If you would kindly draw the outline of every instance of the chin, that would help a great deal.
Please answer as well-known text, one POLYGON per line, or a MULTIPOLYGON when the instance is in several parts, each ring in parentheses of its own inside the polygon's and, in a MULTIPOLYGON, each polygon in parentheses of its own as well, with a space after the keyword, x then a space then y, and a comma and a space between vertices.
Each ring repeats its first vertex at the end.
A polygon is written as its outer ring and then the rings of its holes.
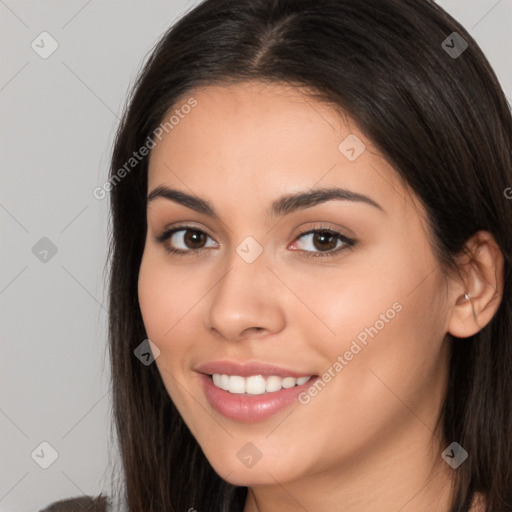
POLYGON ((233 463, 229 464, 222 463, 220 464, 212 464, 213 470, 223 479, 229 483, 236 486, 245 486, 249 487, 269 485, 275 485, 276 481, 280 482, 284 482, 296 477, 290 473, 289 469, 280 467, 270 460, 265 463, 261 460, 252 467, 245 467, 237 459, 233 463))
POLYGON ((271 472, 272 476, 265 471, 259 471, 253 474, 251 468, 246 470, 241 470, 233 471, 227 476, 218 475, 229 483, 236 486, 241 486, 252 487, 268 485, 275 485, 276 480, 281 481, 280 479, 275 477, 271 472))

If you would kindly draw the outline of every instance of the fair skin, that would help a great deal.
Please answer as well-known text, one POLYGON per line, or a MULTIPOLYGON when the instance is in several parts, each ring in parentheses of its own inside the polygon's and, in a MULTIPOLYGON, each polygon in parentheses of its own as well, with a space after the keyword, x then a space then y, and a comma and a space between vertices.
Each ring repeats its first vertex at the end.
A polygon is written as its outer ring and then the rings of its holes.
POLYGON ((191 94, 199 103, 152 149, 148 177, 148 193, 161 185, 204 198, 215 207, 219 220, 162 197, 149 202, 147 213, 148 233, 139 275, 139 301, 148 337, 161 350, 156 362, 168 393, 215 471, 230 484, 250 487, 244 512, 276 512, 340 510, 347 512, 407 512, 448 511, 452 470, 440 456, 448 444, 433 433, 446 390, 449 348, 446 333, 465 338, 479 331, 493 316, 499 304, 495 290, 501 290, 503 260, 491 235, 481 231, 469 242, 479 262, 479 268, 460 257, 466 282, 443 275, 430 247, 424 211, 415 195, 404 190, 391 166, 348 117, 286 85, 244 84, 204 87, 191 94), (402 308, 307 405, 296 403, 262 422, 242 423, 225 417, 209 405, 193 367, 220 358, 269 362, 309 374, 321 375, 346 351, 359 333, 372 325, 397 301, 402 308), (271 220, 266 211, 279 196, 332 185, 368 196, 383 209, 357 201, 332 200, 271 220), (327 246, 312 235, 298 235, 321 225, 358 241, 357 245, 332 257, 307 258, 304 253, 323 253, 345 245, 335 237, 327 246), (366 149, 352 162, 337 147, 351 133, 365 143, 366 149), (250 235, 264 250, 251 264, 241 258, 235 249, 250 235), (251 468, 241 463, 236 453, 250 441, 263 455, 251 468), (205 233, 202 238, 185 229, 161 244, 153 240, 166 228, 186 224, 205 233), (165 245, 190 252, 183 256, 166 253, 165 245), (463 299, 465 291, 471 294, 471 303, 463 299))

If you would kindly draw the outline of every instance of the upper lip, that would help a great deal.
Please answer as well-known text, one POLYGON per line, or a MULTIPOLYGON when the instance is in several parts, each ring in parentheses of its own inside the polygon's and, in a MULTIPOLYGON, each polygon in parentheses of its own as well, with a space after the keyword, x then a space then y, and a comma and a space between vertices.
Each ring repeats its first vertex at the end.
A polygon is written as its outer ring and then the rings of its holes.
POLYGON ((291 377, 299 378, 312 376, 315 373, 300 372, 273 365, 275 364, 253 361, 245 362, 229 361, 216 361, 207 363, 194 368, 199 372, 209 375, 216 374, 220 374, 235 375, 245 377, 256 375, 268 376, 291 377))

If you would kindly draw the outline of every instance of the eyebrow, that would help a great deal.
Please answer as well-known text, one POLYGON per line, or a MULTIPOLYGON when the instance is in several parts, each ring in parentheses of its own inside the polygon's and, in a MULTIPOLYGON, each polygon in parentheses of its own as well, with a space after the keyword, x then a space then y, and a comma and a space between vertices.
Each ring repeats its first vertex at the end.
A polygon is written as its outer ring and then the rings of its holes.
MULTIPOLYGON (((336 187, 314 189, 309 191, 285 195, 282 196, 273 202, 269 210, 267 208, 267 214, 270 218, 281 217, 296 211, 306 209, 331 200, 342 200, 367 204, 380 210, 384 213, 386 213, 382 206, 368 196, 345 189, 336 187)), ((147 199, 149 203, 159 198, 164 198, 182 205, 198 212, 214 218, 220 220, 220 217, 213 206, 210 202, 197 196, 188 194, 184 192, 161 185, 152 190, 147 199)))

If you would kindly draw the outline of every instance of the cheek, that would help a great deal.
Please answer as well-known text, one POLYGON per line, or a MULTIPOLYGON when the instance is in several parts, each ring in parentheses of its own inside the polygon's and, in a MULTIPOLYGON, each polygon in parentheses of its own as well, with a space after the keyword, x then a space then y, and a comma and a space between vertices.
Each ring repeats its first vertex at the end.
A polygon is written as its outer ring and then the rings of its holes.
POLYGON ((175 339, 175 333, 181 322, 185 320, 187 313, 197 301, 197 292, 195 293, 190 284, 194 280, 187 279, 184 274, 165 266, 156 254, 149 252, 144 254, 139 272, 138 287, 138 296, 140 308, 148 337, 157 344, 162 351, 166 350, 171 340, 175 339))
MULTIPOLYGON (((432 318, 432 306, 429 302, 436 293, 436 274, 432 273, 435 263, 426 250, 421 252, 423 258, 411 250, 414 245, 415 240, 407 247, 402 239, 390 240, 387 244, 354 254, 346 268, 342 265, 339 270, 316 281, 312 280, 308 283, 305 292, 308 296, 316 296, 318 305, 316 307, 322 319, 332 330, 331 339, 337 343, 337 349, 341 349, 354 338, 358 338, 362 343, 366 340, 382 337, 392 329, 401 332, 409 326, 413 329, 432 318), (411 316, 407 322, 403 321, 406 316, 411 316)), ((405 342, 402 336, 390 338, 390 343, 397 344, 405 342)), ((422 246, 418 240, 416 247, 422 246)))
MULTIPOLYGON (((331 351, 329 359, 334 362, 339 354, 343 357, 343 369, 337 374, 336 383, 337 392, 332 394, 358 419, 353 425, 371 425, 372 421, 383 428, 408 417, 407 403, 414 411, 424 407, 434 407, 429 396, 438 396, 442 387, 444 362, 442 323, 442 308, 433 307, 430 299, 437 291, 433 280, 416 293, 409 293, 410 289, 401 293, 396 293, 397 287, 381 288, 382 294, 375 300, 362 302, 363 306, 340 315, 338 325, 341 335, 336 347, 331 351), (385 288, 392 292, 384 293, 385 288)), ((371 427, 359 427, 352 434, 356 436, 370 435, 371 427)))
MULTIPOLYGON (((394 318, 398 306, 393 309, 393 305, 405 295, 400 291, 408 288, 408 282, 413 279, 395 272, 383 258, 376 258, 372 255, 354 255, 347 266, 340 264, 338 268, 332 267, 302 274, 297 284, 298 294, 311 311, 301 317, 307 317, 305 324, 318 332, 314 338, 318 340, 319 332, 326 346, 330 346, 339 352, 348 349, 352 339, 377 322, 380 329, 387 328, 388 323, 382 324, 381 315, 388 312, 387 317, 394 318)), ((360 336, 364 341, 364 333, 360 336)))
POLYGON ((356 411, 365 404, 374 403, 374 413, 388 415, 396 398, 391 390, 404 397, 409 397, 414 401, 431 383, 432 376, 438 371, 442 362, 443 327, 445 320, 443 316, 443 302, 434 300, 442 288, 442 278, 436 273, 431 273, 430 261, 420 262, 405 251, 401 253, 397 250, 388 252, 388 257, 381 251, 375 261, 363 261, 351 267, 351 272, 343 272, 329 280, 305 281, 303 292, 307 297, 316 297, 315 311, 322 321, 310 318, 308 339, 317 340, 316 347, 329 361, 337 383, 331 386, 339 391, 343 403, 348 404, 356 411), (344 359, 341 365, 334 367, 339 355, 344 359))
MULTIPOLYGON (((165 293, 166 285, 156 265, 152 265, 149 257, 145 254, 142 261, 139 273, 138 286, 138 293, 139 303, 145 327, 149 338, 158 343, 165 331, 165 321, 167 310, 173 311, 167 307, 167 303, 169 296, 165 293)), ((167 325, 167 329, 171 326, 167 325)))
POLYGON ((181 413, 186 412, 180 387, 177 383, 182 381, 182 372, 180 367, 184 358, 187 353, 189 344, 186 336, 180 331, 186 324, 187 314, 198 300, 190 289, 190 279, 185 278, 183 274, 172 270, 159 260, 159 256, 150 250, 144 253, 139 272, 138 287, 138 297, 141 312, 147 336, 160 349, 160 355, 155 361, 165 387, 169 395, 181 413))

